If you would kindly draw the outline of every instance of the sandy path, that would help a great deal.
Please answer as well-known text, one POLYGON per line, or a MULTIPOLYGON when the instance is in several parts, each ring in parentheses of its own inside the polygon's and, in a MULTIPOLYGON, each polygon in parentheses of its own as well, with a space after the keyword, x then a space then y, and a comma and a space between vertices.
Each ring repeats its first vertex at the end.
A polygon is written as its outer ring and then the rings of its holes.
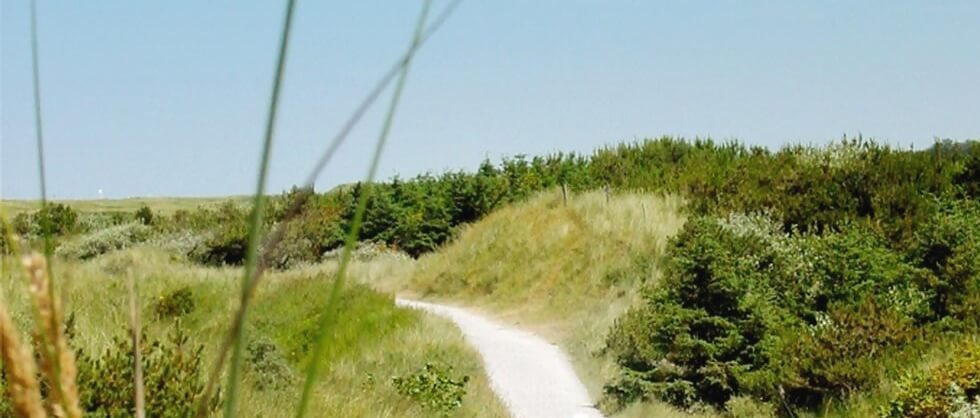
POLYGON ((481 356, 493 389, 506 405, 514 418, 602 418, 601 414, 595 409, 584 386, 577 377, 566 355, 556 346, 531 333, 503 326, 460 308, 408 300, 398 298, 395 302, 400 306, 412 307, 450 318, 460 328, 468 342, 476 348, 481 356))

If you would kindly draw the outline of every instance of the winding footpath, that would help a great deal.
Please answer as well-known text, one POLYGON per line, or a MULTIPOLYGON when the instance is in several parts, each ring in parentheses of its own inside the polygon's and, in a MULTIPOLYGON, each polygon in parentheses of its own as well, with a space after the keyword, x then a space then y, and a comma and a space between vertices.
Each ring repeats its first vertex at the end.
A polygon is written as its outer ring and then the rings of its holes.
POLYGON ((397 298, 396 303, 401 306, 424 310, 451 319, 461 330, 468 342, 475 347, 481 356, 492 387, 515 418, 603 418, 591 401, 586 389, 576 375, 568 358, 558 347, 529 332, 506 327, 460 308, 397 298))

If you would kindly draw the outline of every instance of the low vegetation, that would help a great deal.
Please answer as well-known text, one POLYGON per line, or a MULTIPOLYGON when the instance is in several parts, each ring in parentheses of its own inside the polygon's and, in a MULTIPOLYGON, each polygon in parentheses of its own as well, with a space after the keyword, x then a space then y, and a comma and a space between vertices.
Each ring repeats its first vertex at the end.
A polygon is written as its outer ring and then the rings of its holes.
MULTIPOLYGON (((635 193, 565 192, 558 189, 538 194, 527 201, 503 207, 479 222, 461 229, 458 238, 441 250, 421 257, 414 272, 407 281, 392 280, 373 283, 378 287, 426 298, 445 299, 490 311, 503 320, 534 330, 559 343, 571 355, 579 374, 595 397, 601 395, 603 382, 617 375, 615 364, 606 356, 595 356, 603 348, 603 337, 616 318, 639 299, 639 291, 645 283, 658 281, 660 265, 670 237, 684 225, 683 200, 675 197, 635 193)), ((654 411, 637 411, 630 416, 681 414, 663 405, 653 405, 654 411)))
MULTIPOLYGON (((547 335, 567 348, 605 412, 622 416, 668 415, 737 416, 968 416, 977 410, 976 340, 980 316, 980 147, 974 142, 939 142, 927 151, 898 149, 857 138, 821 147, 790 146, 776 151, 737 144, 663 138, 603 148, 590 155, 563 154, 505 159, 498 165, 486 162, 474 173, 454 172, 376 184, 368 205, 357 265, 359 281, 377 289, 466 302, 547 335)), ((244 260, 250 208, 240 200, 166 211, 134 205, 129 212, 94 213, 54 204, 43 212, 19 212, 11 227, 36 246, 48 230, 72 283, 68 305, 85 310, 77 319, 79 359, 112 349, 126 321, 119 305, 125 287, 112 277, 139 277, 149 341, 160 341, 180 321, 191 340, 218 331, 229 312, 220 295, 234 294, 233 270, 244 260), (147 245, 167 250, 145 252, 147 245)), ((444 323, 394 308, 389 297, 361 285, 350 290, 341 309, 350 315, 350 328, 338 329, 328 355, 331 388, 345 388, 318 401, 348 415, 368 415, 368 406, 417 415, 498 413, 470 351, 456 347, 449 358, 429 349, 435 344, 463 345, 457 332, 439 331, 442 343, 422 335, 419 324, 444 323), (452 402, 458 387, 466 389, 461 407, 452 402), (382 347, 408 347, 395 358, 382 347)), ((321 277, 333 266, 363 187, 355 184, 318 194, 297 188, 273 199, 263 223, 282 227, 284 239, 269 261, 277 273, 264 286, 248 329, 255 342, 249 348, 252 409, 267 416, 296 389, 292 371, 302 362, 318 312, 312 295, 323 295, 330 281, 321 277), (298 216, 286 215, 293 202, 302 202, 298 216)), ((26 326, 24 302, 8 296, 16 321, 26 326)), ((213 348, 205 343, 204 361, 213 348)))
MULTIPOLYGON (((138 281, 142 322, 141 352, 148 416, 184 416, 199 395, 218 346, 214 335, 224 329, 230 310, 227 297, 238 290, 240 275, 237 268, 199 267, 175 257, 169 252, 145 247, 116 251, 82 262, 63 261, 53 267, 66 278, 67 340, 77 359, 80 407, 86 416, 131 416, 133 408, 133 356, 125 280, 132 278, 138 281)), ((325 357, 326 370, 316 390, 314 405, 319 411, 334 411, 340 416, 429 417, 433 412, 429 405, 403 393, 393 379, 412 375, 430 362, 452 368, 452 381, 465 383, 458 387, 440 387, 431 396, 450 396, 458 401, 454 416, 506 416, 490 389, 476 353, 467 347, 460 333, 448 322, 394 306, 392 298, 354 284, 344 293, 325 357)), ((243 409, 247 416, 282 416, 291 414, 302 382, 297 377, 308 357, 315 325, 330 286, 334 261, 273 274, 259 289, 260 297, 247 325, 251 342, 247 348, 243 409)), ((5 257, 3 272, 3 295, 16 327, 23 330, 31 327, 30 307, 16 261, 5 257)), ((394 257, 375 261, 357 261, 351 268, 352 277, 371 280, 374 274, 403 274, 411 269, 411 261, 394 257)), ((0 401, 0 415, 9 415, 11 404, 0 401)), ((10 382, 2 375, 0 389, 8 391, 10 382)))

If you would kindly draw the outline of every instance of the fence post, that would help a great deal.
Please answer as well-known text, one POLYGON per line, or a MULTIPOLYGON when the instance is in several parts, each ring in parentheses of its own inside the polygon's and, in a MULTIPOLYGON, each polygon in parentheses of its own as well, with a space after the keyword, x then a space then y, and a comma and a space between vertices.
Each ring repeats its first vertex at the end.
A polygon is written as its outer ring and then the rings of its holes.
POLYGON ((565 183, 562 183, 561 187, 563 200, 563 205, 566 206, 567 206, 567 187, 565 183))

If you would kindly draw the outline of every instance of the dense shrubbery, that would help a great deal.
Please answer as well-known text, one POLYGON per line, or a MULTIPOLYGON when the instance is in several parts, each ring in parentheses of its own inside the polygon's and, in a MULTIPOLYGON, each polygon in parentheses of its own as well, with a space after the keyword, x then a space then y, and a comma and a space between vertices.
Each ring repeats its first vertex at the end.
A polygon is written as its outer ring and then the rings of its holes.
MULTIPOLYGON (((194 402, 204 387, 203 345, 193 345, 178 324, 165 341, 150 341, 143 337, 140 344, 146 402, 145 407, 146 415, 154 417, 184 417, 192 415, 194 402)), ((116 338, 112 347, 97 357, 92 357, 87 353, 78 353, 78 383, 81 405, 87 416, 100 417, 131 417, 134 410, 134 387, 133 368, 134 360, 131 338, 116 338)), ((212 408, 217 408, 217 400, 212 403, 212 408)))
POLYGON ((144 204, 135 212, 135 218, 143 224, 148 225, 152 224, 154 218, 154 214, 150 208, 144 204))
MULTIPOLYGON (((505 158, 498 166, 485 161, 475 173, 453 172, 373 184, 360 239, 377 243, 417 256, 434 250, 451 238, 459 225, 479 219, 501 205, 523 199, 538 191, 564 185, 572 191, 603 188, 683 193, 689 201, 692 212, 703 214, 752 213, 764 210, 786 230, 818 232, 838 229, 844 222, 862 221, 888 240, 888 246, 903 250, 915 244, 916 225, 925 224, 936 210, 936 198, 977 196, 980 189, 980 148, 972 143, 940 143, 928 151, 899 150, 861 140, 846 140, 823 149, 795 146, 775 151, 733 143, 717 144, 707 140, 687 141, 664 138, 600 149, 590 156, 575 154, 505 158)), ((353 184, 318 195, 297 187, 272 200, 263 222, 267 228, 284 220, 293 200, 305 199, 299 213, 285 230, 286 238, 272 259, 273 266, 283 268, 319 260, 322 253, 341 247, 365 185, 353 184)), ((243 263, 247 237, 248 207, 229 202, 221 206, 184 211, 165 217, 144 208, 129 216, 163 233, 179 235, 188 231, 204 236, 206 241, 187 254, 192 260, 211 265, 243 263)), ((71 230, 69 216, 57 215, 58 232, 71 230)), ((61 214, 68 207, 51 206, 51 214, 61 214)), ((26 214, 18 225, 33 225, 26 214)))
POLYGON ((85 260, 116 250, 127 248, 146 241, 151 237, 151 229, 140 223, 130 223, 111 227, 88 235, 80 237, 76 240, 68 242, 57 248, 56 254, 63 257, 85 260))
MULTIPOLYGON (((643 303, 621 318, 609 334, 606 351, 621 365, 622 377, 608 386, 605 402, 612 408, 640 398, 660 398, 682 406, 707 405, 741 411, 816 407, 877 385, 888 367, 919 342, 944 338, 951 332, 976 333, 980 317, 980 144, 942 142, 924 151, 902 150, 862 140, 847 140, 822 148, 792 146, 776 151, 737 144, 662 138, 601 149, 591 155, 559 154, 544 157, 504 159, 498 166, 485 161, 475 173, 453 172, 373 184, 360 240, 416 256, 433 251, 451 239, 460 225, 477 220, 499 207, 547 188, 632 190, 683 194, 693 217, 672 243, 663 280, 645 291, 643 303)), ((77 219, 69 207, 54 204, 43 212, 18 215, 13 226, 26 237, 38 237, 44 223, 57 235, 94 231, 90 238, 69 242, 61 252, 87 258, 127 244, 109 237, 125 228, 143 228, 191 260, 208 265, 241 264, 246 254, 249 207, 231 203, 164 216, 145 210, 131 216, 141 222, 119 226, 120 218, 77 219)), ((365 184, 353 184, 319 195, 297 188, 273 199, 262 222, 267 230, 286 221, 282 243, 271 254, 271 267, 287 268, 333 256, 342 245, 365 184), (289 207, 302 198, 299 214, 289 215, 289 207)))
POLYGON ((814 233, 786 232, 763 216, 698 217, 691 220, 673 242, 666 261, 666 278, 645 296, 645 303, 619 320, 609 336, 607 349, 624 369, 623 378, 607 387, 607 402, 613 406, 644 397, 657 397, 685 407, 701 402, 721 406, 733 396, 746 394, 765 401, 785 401, 795 406, 814 407, 876 385, 884 370, 881 362, 921 336, 923 325, 943 319, 977 319, 975 301, 978 296, 975 243, 980 219, 973 203, 956 203, 937 213, 931 225, 920 229, 917 243, 908 257, 889 248, 888 241, 864 225, 841 224, 839 232, 814 233), (924 254, 943 253, 940 262, 924 254))
MULTIPOLYGON (((704 144, 682 145, 654 141, 637 149, 655 150, 651 155, 667 166, 692 157, 697 159, 682 164, 699 166, 707 173, 687 179, 684 169, 638 181, 663 181, 660 187, 686 192, 697 215, 676 238, 667 257, 665 279, 647 291, 644 303, 620 319, 607 338, 607 350, 623 368, 621 378, 607 386, 605 402, 612 409, 639 398, 657 398, 685 407, 703 403, 720 407, 734 397, 744 396, 794 408, 814 408, 876 386, 891 363, 917 342, 945 329, 976 330, 980 298, 980 212, 972 194, 977 180, 968 171, 976 162, 976 151, 951 153, 944 143, 927 152, 896 151, 866 143, 849 143, 824 150, 789 148, 772 155, 764 151, 725 147, 704 153, 704 144), (738 213, 766 213, 747 217, 738 213)), ((978 146, 968 145, 960 149, 975 150, 978 146)))
POLYGON ((78 215, 70 206, 62 204, 49 204, 37 211, 28 213, 26 212, 18 213, 13 219, 12 224, 15 232, 24 237, 33 238, 41 237, 48 233, 52 235, 64 235, 69 234, 75 231, 78 220, 78 215))

